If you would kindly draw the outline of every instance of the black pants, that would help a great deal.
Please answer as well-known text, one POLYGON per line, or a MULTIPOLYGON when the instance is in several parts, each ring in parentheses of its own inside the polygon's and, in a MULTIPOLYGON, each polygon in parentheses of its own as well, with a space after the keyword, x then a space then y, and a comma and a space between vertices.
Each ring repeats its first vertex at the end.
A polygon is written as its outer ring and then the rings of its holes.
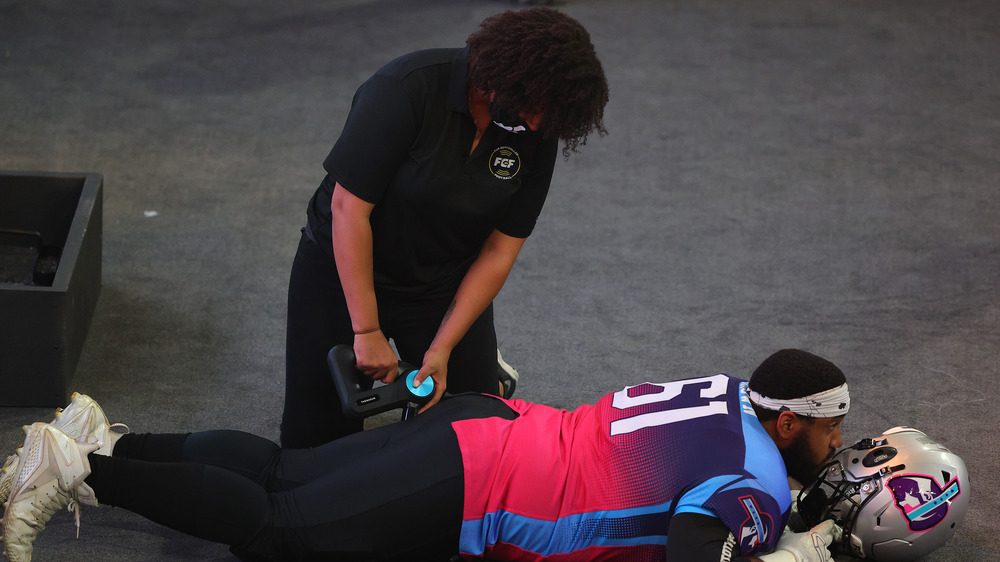
MULTIPOLYGON (((285 399, 280 438, 283 446, 289 448, 313 447, 362 429, 361 421, 342 417, 339 401, 326 361, 328 351, 337 344, 353 344, 354 335, 345 298, 331 254, 303 233, 292 268, 289 286, 286 343, 286 374, 285 399)), ((380 325, 384 334, 392 339, 403 361, 419 366, 453 298, 422 299, 404 298, 376 290, 380 325)), ((495 334, 492 304, 473 325, 452 353, 448 368, 448 391, 452 393, 473 392, 496 394, 498 389, 495 334)))
POLYGON ((204 539, 229 544, 233 553, 244 560, 427 560, 440 562, 457 553, 463 511, 464 485, 462 457, 451 424, 455 420, 488 417, 516 418, 517 414, 501 401, 481 395, 465 395, 447 399, 424 413, 404 422, 357 433, 313 449, 283 449, 265 439, 239 431, 213 431, 189 434, 124 435, 116 446, 113 457, 90 455, 92 473, 87 479, 100 503, 128 509, 161 524, 204 539))

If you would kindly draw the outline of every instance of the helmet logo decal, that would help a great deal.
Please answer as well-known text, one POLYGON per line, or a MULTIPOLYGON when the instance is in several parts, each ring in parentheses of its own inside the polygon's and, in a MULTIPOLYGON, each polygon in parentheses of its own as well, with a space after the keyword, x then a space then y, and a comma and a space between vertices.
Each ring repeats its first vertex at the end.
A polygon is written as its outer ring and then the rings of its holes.
POLYGON ((911 474, 895 476, 888 481, 887 485, 892 491, 895 504, 907 521, 909 529, 914 532, 922 532, 933 528, 946 517, 952 500, 962 493, 957 477, 953 478, 943 490, 933 476, 911 474))
POLYGON ((739 498, 748 516, 747 520, 742 523, 740 534, 740 548, 741 552, 748 552, 762 545, 766 545, 773 526, 773 522, 768 514, 760 512, 753 497, 751 496, 744 496, 739 498))
POLYGON ((489 159, 489 170, 497 179, 506 180, 512 179, 518 172, 521 164, 519 155, 512 147, 503 146, 494 150, 489 159))

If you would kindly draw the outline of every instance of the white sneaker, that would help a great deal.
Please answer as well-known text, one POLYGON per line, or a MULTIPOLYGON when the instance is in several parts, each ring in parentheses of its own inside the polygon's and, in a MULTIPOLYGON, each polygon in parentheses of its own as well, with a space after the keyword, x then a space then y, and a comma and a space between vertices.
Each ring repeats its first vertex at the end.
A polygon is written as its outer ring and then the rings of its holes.
MULTIPOLYGON (((57 410, 51 425, 60 430, 81 445, 90 444, 97 444, 96 454, 111 456, 114 445, 113 433, 128 433, 128 427, 124 424, 111 424, 103 410, 93 398, 75 391, 71 396, 71 402, 66 408, 57 410)), ((95 507, 99 505, 93 490, 87 484, 81 484, 76 493, 76 499, 82 504, 95 507)))
POLYGON ((519 379, 519 373, 513 367, 503 360, 499 349, 497 349, 497 355, 498 375, 502 388, 502 397, 507 399, 511 398, 516 388, 517 383, 519 379))
MULTIPOLYGON (((97 443, 80 444, 52 425, 39 422, 24 428, 26 435, 25 443, 18 453, 18 467, 12 483, 12 489, 3 518, 2 533, 6 557, 13 562, 30 562, 33 548, 33 542, 53 514, 65 507, 72 511, 80 509, 76 501, 77 491, 91 471, 87 455, 98 448, 97 443)), ((77 529, 79 532, 79 514, 77 510, 77 529)))
POLYGON ((65 433, 79 443, 97 443, 99 447, 95 453, 110 457, 114 444, 111 433, 128 433, 128 426, 119 423, 111 424, 104 412, 97 402, 87 395, 75 392, 71 395, 71 402, 66 408, 57 410, 51 424, 65 433))
MULTIPOLYGON (((79 443, 97 443, 99 447, 96 453, 110 457, 113 447, 112 433, 128 433, 128 426, 119 423, 111 424, 100 406, 89 396, 74 392, 71 397, 71 403, 65 408, 56 409, 51 425, 62 431, 79 443)), ((18 456, 16 453, 7 458, 0 475, 0 505, 5 505, 11 493, 12 483, 18 462, 18 456)), ((83 504, 96 506, 97 502, 88 486, 81 490, 79 499, 83 504)))

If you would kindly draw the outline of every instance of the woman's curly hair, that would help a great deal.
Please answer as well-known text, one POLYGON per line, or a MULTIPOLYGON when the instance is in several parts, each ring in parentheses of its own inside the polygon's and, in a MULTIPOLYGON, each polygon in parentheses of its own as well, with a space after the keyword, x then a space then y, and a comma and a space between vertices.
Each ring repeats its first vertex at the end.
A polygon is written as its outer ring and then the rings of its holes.
POLYGON ((467 42, 470 52, 470 83, 484 93, 494 93, 493 103, 511 112, 542 113, 539 130, 546 138, 557 138, 566 142, 562 152, 566 157, 586 143, 587 135, 595 130, 602 136, 607 134, 603 121, 604 108, 609 98, 608 84, 587 30, 576 20, 551 8, 539 7, 493 15, 482 22, 479 30, 469 36, 467 42))

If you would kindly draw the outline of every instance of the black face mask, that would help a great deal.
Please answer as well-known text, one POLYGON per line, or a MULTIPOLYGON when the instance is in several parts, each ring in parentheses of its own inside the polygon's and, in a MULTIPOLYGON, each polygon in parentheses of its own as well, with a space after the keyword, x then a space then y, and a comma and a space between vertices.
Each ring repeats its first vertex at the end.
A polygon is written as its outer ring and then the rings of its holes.
POLYGON ((491 120, 498 126, 512 133, 519 133, 529 131, 527 124, 519 115, 511 113, 505 109, 500 107, 495 103, 491 101, 489 109, 491 120))

